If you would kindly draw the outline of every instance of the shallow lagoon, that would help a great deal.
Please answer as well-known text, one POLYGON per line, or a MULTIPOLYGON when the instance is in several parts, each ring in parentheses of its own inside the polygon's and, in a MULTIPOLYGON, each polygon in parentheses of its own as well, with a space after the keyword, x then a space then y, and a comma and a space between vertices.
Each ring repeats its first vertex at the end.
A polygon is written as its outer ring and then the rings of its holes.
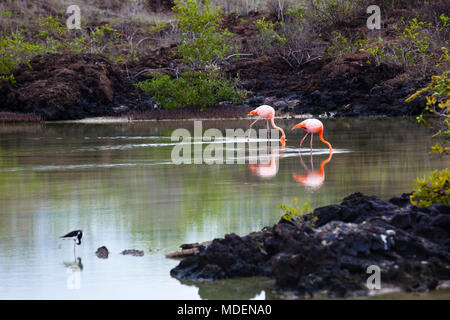
MULTIPOLYGON (((341 202, 344 197, 356 191, 386 199, 410 190, 415 177, 428 175, 433 169, 448 167, 446 160, 428 154, 432 144, 431 131, 417 124, 414 119, 377 119, 325 119, 325 139, 331 142, 335 151, 329 160, 327 147, 315 137, 312 158, 306 141, 300 159, 298 145, 303 133, 288 130, 300 120, 276 120, 287 132, 286 148, 266 164, 172 164, 171 153, 175 144, 169 139, 174 129, 182 128, 193 131, 193 121, 155 121, 104 123, 55 123, 24 125, 0 125, 0 299, 7 299, 228 299, 259 299, 280 297, 270 279, 236 279, 198 284, 181 282, 170 277, 169 271, 179 262, 165 258, 164 254, 178 249, 179 244, 209 240, 232 232, 243 235, 277 222, 281 214, 279 203, 290 204, 295 196, 301 203, 309 201, 312 208, 341 202), (78 228, 83 229, 84 237, 74 256, 72 242, 58 240, 59 236, 78 228), (111 251, 107 260, 98 259, 93 252, 103 244, 111 251), (145 250, 144 257, 122 256, 120 251, 133 248, 145 250)), ((248 128, 249 120, 203 121, 203 129, 217 128, 225 132, 226 128, 248 128)), ((263 122, 258 128, 266 128, 263 122)))

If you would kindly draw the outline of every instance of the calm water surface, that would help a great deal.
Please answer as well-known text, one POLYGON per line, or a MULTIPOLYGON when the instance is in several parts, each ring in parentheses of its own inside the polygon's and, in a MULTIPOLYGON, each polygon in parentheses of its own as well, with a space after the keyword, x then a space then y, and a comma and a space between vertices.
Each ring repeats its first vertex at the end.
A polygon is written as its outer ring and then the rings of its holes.
MULTIPOLYGON (((432 143, 431 132, 411 119, 325 119, 325 138, 331 142, 335 151, 330 159, 325 145, 315 138, 313 156, 304 148, 301 159, 297 149, 302 133, 288 130, 299 120, 277 120, 287 133, 287 144, 278 156, 269 156, 266 164, 172 164, 171 154, 175 144, 170 138, 173 129, 184 128, 193 131, 193 121, 140 122, 107 124, 55 123, 40 125, 0 125, 0 299, 217 299, 261 299, 278 297, 271 279, 236 279, 198 284, 190 282, 184 283, 170 277, 169 271, 179 262, 165 258, 164 254, 178 249, 179 244, 209 240, 232 232, 243 235, 277 222, 281 214, 279 203, 290 203, 295 196, 302 203, 309 200, 312 208, 341 202, 343 197, 357 191, 387 199, 410 190, 414 177, 427 175, 434 169, 447 167, 445 160, 428 155, 432 143), (84 237, 74 256, 72 242, 58 240, 59 236, 76 229, 83 229, 84 237), (138 249, 146 251, 144 257, 123 256, 119 253, 125 249, 138 249), (103 260, 95 257, 96 248, 105 245, 110 251, 109 259, 103 260)), ((212 121, 203 121, 203 129, 218 128, 225 134, 225 128, 248 128, 249 120, 212 121)), ((307 138, 304 147, 310 146, 307 138)))

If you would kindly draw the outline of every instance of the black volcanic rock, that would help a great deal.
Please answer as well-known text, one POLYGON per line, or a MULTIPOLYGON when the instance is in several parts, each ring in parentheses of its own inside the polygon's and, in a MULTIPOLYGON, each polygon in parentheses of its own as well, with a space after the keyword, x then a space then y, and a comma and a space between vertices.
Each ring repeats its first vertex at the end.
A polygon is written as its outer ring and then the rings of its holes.
POLYGON ((107 259, 109 255, 109 252, 106 246, 101 246, 103 247, 99 247, 95 253, 97 257, 103 259, 107 259))
POLYGON ((340 205, 332 205, 318 208, 301 222, 282 220, 275 225, 243 237, 231 234, 222 239, 215 239, 208 247, 203 247, 197 255, 181 261, 179 265, 171 270, 171 275, 179 279, 210 280, 234 277, 257 276, 273 276, 279 288, 295 290, 299 295, 313 295, 318 292, 327 292, 329 296, 347 296, 366 292, 367 266, 376 265, 381 269, 382 284, 391 284, 409 291, 422 291, 436 288, 440 280, 450 280, 450 256, 449 252, 450 218, 450 206, 436 204, 423 208, 418 208, 405 201, 409 195, 393 198, 388 202, 359 193, 355 193, 345 198, 340 205))

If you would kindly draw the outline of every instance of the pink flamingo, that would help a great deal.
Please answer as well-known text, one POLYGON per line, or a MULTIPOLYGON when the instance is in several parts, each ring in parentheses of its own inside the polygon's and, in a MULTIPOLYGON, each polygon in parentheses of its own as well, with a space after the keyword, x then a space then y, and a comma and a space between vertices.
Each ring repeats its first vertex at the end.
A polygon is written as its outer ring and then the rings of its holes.
MULTIPOLYGON (((280 139, 281 143, 284 144, 285 142, 286 137, 284 131, 279 127, 275 125, 274 120, 275 110, 270 106, 266 105, 262 105, 248 113, 248 116, 253 115, 257 115, 258 117, 254 122, 250 124, 250 130, 254 124, 260 119, 266 119, 268 136, 269 136, 269 119, 270 119, 272 127, 280 131, 282 135, 280 139)), ((252 131, 249 131, 249 139, 250 137, 250 132, 252 131)))
POLYGON ((310 146, 312 151, 313 134, 315 133, 319 133, 319 137, 321 141, 328 145, 330 152, 332 152, 332 147, 330 143, 323 139, 323 126, 322 122, 316 119, 307 119, 296 125, 291 129, 293 130, 297 128, 301 128, 308 133, 301 139, 300 146, 301 147, 303 142, 309 133, 311 133, 311 141, 310 146))

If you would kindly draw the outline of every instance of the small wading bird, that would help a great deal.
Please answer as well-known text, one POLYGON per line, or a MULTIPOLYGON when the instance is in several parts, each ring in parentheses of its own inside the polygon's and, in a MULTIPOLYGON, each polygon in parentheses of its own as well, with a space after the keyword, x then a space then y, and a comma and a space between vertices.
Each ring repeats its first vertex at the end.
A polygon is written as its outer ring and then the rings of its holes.
POLYGON ((81 239, 83 235, 82 230, 74 230, 76 231, 72 231, 65 235, 60 237, 61 239, 66 240, 73 240, 74 242, 74 256, 75 254, 75 244, 80 245, 81 243, 81 239))
POLYGON ((296 125, 291 129, 293 130, 297 128, 300 128, 307 132, 305 136, 302 139, 300 143, 300 147, 301 147, 303 142, 310 132, 311 134, 311 140, 310 145, 311 151, 312 153, 312 149, 313 135, 315 133, 319 133, 319 137, 321 141, 328 145, 330 152, 332 152, 332 147, 330 143, 323 139, 323 126, 322 122, 316 119, 307 119, 296 125))
MULTIPOLYGON (((260 119, 266 119, 267 127, 268 137, 269 139, 269 120, 270 120, 272 127, 280 131, 282 135, 280 139, 281 143, 284 144, 286 139, 284 131, 279 127, 275 125, 274 120, 275 110, 270 106, 266 105, 262 105, 248 113, 248 116, 253 115, 257 115, 258 117, 255 121, 250 124, 250 128, 251 129, 254 124, 260 119)), ((250 138, 250 136, 251 130, 250 130, 248 138, 250 138)))

